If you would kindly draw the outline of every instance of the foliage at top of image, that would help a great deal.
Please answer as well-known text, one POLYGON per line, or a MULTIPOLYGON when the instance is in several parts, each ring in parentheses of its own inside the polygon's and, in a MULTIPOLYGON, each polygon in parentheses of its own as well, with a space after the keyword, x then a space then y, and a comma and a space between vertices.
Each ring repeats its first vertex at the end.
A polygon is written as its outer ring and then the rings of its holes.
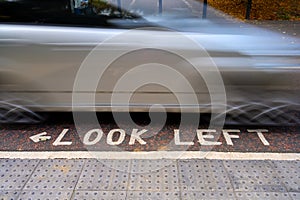
POLYGON ((110 2, 106 0, 89 0, 88 3, 93 9, 93 12, 97 14, 98 15, 104 15, 117 17, 124 18, 136 18, 137 16, 128 12, 125 10, 120 9, 116 6, 112 4, 108 3, 110 2))
MULTIPOLYGON (((252 6, 250 18, 252 20, 300 20, 300 4, 299 0, 252 0, 252 6)), ((208 0, 209 5, 230 15, 241 19, 245 19, 246 12, 246 8, 249 0, 208 0)))

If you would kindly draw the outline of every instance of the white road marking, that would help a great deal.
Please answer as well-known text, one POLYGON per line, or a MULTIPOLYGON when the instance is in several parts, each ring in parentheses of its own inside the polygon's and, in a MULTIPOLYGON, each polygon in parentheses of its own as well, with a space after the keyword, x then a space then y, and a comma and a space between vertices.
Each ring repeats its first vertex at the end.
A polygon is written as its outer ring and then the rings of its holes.
POLYGON ((133 6, 134 3, 135 5, 136 0, 132 0, 129 5, 132 6, 133 6))
POLYGON ((0 158, 19 159, 84 159, 94 158, 101 159, 164 159, 207 159, 230 160, 300 160, 300 153, 255 153, 233 152, 218 152, 212 151, 208 152, 200 151, 161 151, 139 152, 117 152, 99 151, 95 152, 83 151, 40 151, 36 152, 32 151, 0 151, 0 158))
POLYGON ((180 139, 180 134, 179 129, 174 129, 174 137, 175 145, 194 145, 194 142, 190 141, 192 142, 181 142, 180 139))
POLYGON ((112 145, 118 145, 122 143, 125 139, 126 134, 125 130, 121 129, 113 129, 108 133, 107 138, 107 144, 112 145), (119 133, 119 136, 117 141, 113 141, 113 136, 115 133, 119 133))
POLYGON ((53 146, 60 146, 67 145, 67 146, 72 144, 72 142, 70 141, 66 141, 62 142, 62 140, 65 135, 68 131, 70 129, 63 129, 63 130, 57 138, 53 143, 53 146))
POLYGON ((215 130, 211 130, 199 129, 201 130, 197 130, 197 135, 200 145, 205 145, 203 146, 210 145, 219 145, 223 144, 221 142, 213 141, 208 141, 204 139, 213 139, 215 138, 214 135, 210 135, 206 133, 216 133, 215 132, 217 131, 215 130), (205 133, 207 134, 205 136, 204 133, 205 133))
POLYGON ((235 133, 233 132, 237 133, 240 133, 240 130, 224 130, 222 131, 227 144, 228 145, 234 146, 233 145, 232 139, 238 139, 239 137, 239 135, 233 135, 228 133, 235 133))
POLYGON ((144 129, 140 131, 137 130, 139 129, 133 129, 130 137, 129 145, 134 145, 136 140, 138 142, 140 143, 138 144, 145 145, 146 145, 146 143, 140 136, 146 132, 148 131, 145 129, 144 129))
POLYGON ((191 10, 193 8, 191 4, 187 1, 186 0, 182 0, 184 4, 186 4, 191 10))
POLYGON ((29 137, 32 141, 36 143, 42 141, 50 140, 51 138, 51 136, 47 136, 47 132, 44 132, 37 134, 30 137, 29 137))
MULTIPOLYGON (((205 140, 208 139, 213 139, 217 140, 217 138, 212 134, 218 132, 214 129, 196 129, 198 141, 201 145, 208 146, 221 145, 221 142, 205 140)), ((106 143, 109 145, 120 145, 125 139, 126 135, 126 131, 123 129, 113 129, 109 131, 109 132, 106 138, 106 143), (121 133, 120 134, 117 141, 113 141, 113 135, 117 132, 121 133)), ((94 145, 100 141, 103 135, 103 131, 100 129, 92 129, 85 134, 83 140, 83 144, 88 145, 94 145), (90 141, 91 135, 95 133, 97 137, 90 141)), ((131 133, 130 138, 129 145, 134 145, 137 140, 141 145, 145 145, 148 143, 140 136, 148 131, 145 129, 138 131, 138 129, 133 129, 131 133)), ((237 129, 233 130, 222 130, 222 133, 225 139, 227 145, 234 146, 232 139, 236 139, 240 138, 239 135, 229 134, 230 133, 241 133, 241 131, 237 129)), ((62 146, 66 145, 68 146, 72 145, 72 141, 62 141, 65 135, 69 129, 63 129, 63 130, 56 139, 53 143, 53 146, 62 146)), ((248 129, 248 133, 257 133, 259 138, 265 146, 269 146, 270 144, 266 139, 263 134, 263 132, 269 132, 265 129, 258 129, 252 130, 248 129)), ((175 145, 194 145, 194 141, 190 141, 180 142, 180 129, 174 129, 174 135, 175 145)), ((44 141, 51 138, 51 136, 44 136, 48 133, 44 132, 39 134, 31 136, 30 139, 35 142, 44 141)))
POLYGON ((263 134, 263 132, 267 132, 269 131, 265 129, 251 130, 248 129, 247 131, 250 133, 254 133, 253 132, 258 134, 258 136, 262 142, 265 146, 269 146, 270 145, 268 141, 266 139, 263 134))
POLYGON ((93 129, 91 130, 90 130, 84 135, 83 142, 84 145, 94 145, 101 140, 101 139, 103 135, 103 131, 100 129, 93 129), (90 142, 90 138, 93 133, 96 133, 96 137, 91 141, 90 142))

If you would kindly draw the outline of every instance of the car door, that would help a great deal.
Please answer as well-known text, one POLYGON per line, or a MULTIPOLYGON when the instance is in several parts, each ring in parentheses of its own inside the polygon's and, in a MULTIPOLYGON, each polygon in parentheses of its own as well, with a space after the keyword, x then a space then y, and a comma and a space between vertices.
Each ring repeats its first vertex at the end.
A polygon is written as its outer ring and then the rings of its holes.
POLYGON ((72 6, 69 1, 47 1, 27 0, 25 1, 7 1, 1 2, 0 47, 0 64, 1 90, 6 93, 15 94, 11 96, 29 99, 41 107, 57 109, 57 107, 70 107, 72 100, 72 93, 74 81, 77 71, 86 57, 95 46, 107 38, 121 31, 120 29, 115 29, 107 24, 107 17, 102 15, 75 14, 72 6))

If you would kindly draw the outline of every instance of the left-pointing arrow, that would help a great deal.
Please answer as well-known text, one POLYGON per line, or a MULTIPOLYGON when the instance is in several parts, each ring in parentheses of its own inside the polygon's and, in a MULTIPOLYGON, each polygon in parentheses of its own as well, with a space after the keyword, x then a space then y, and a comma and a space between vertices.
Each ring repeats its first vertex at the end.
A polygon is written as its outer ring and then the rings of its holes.
POLYGON ((43 133, 40 133, 36 135, 31 136, 30 139, 34 142, 36 143, 41 141, 45 141, 51 139, 51 136, 47 136, 47 133, 45 132, 41 132, 43 133))

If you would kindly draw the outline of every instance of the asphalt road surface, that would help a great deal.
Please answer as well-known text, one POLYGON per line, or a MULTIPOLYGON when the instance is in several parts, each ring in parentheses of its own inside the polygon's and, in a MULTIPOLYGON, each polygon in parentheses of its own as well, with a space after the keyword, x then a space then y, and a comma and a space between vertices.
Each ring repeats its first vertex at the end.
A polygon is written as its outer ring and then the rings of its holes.
MULTIPOLYGON (((48 119, 41 123, 37 124, 3 124, 0 131, 1 135, 4 139, 0 141, 0 150, 5 151, 106 151, 181 151, 206 151, 229 152, 267 152, 300 153, 300 144, 299 126, 238 125, 210 126, 205 120, 200 122, 198 127, 188 123, 180 127, 181 114, 169 114, 166 122, 163 126, 159 123, 149 125, 151 121, 149 117, 148 113, 139 113, 131 114, 134 124, 124 114, 120 113, 121 119, 116 123, 111 113, 98 113, 98 124, 87 121, 75 124, 73 118, 72 113, 48 113, 48 119)), ((89 116, 86 112, 81 114, 89 116)))
POLYGON ((287 199, 294 200, 299 199, 300 186, 300 145, 299 126, 239 126, 209 127, 206 122, 200 122, 198 128, 187 126, 180 127, 180 114, 169 114, 166 123, 162 128, 157 124, 149 125, 150 121, 147 113, 132 114, 135 126, 125 119, 116 123, 111 113, 98 113, 99 125, 86 122, 75 125, 71 113, 51 113, 45 122, 38 124, 10 124, 0 126, 0 178, 0 199, 111 199, 115 200, 162 199, 194 200, 203 199, 242 199, 269 199, 276 200, 287 199))

